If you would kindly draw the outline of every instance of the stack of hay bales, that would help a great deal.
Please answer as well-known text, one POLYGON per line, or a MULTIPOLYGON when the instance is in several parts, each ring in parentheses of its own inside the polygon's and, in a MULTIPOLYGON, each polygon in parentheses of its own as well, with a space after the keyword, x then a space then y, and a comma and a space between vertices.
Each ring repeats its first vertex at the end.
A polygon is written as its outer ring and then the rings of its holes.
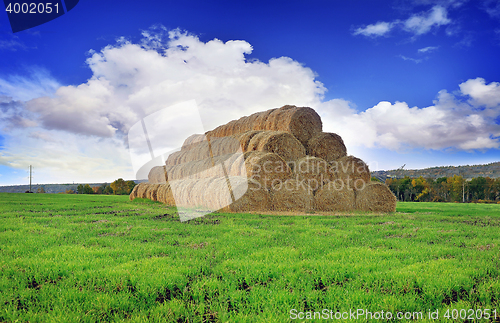
POLYGON ((230 122, 204 134, 190 136, 185 141, 181 150, 170 155, 164 165, 152 168, 148 176, 149 182, 137 185, 129 196, 131 200, 137 197, 153 199, 169 205, 235 212, 254 211, 339 211, 343 212, 357 210, 379 212, 395 212, 396 198, 384 184, 371 182, 369 167, 360 159, 349 155, 341 137, 333 133, 322 132, 321 118, 312 108, 287 106, 253 114, 230 122))

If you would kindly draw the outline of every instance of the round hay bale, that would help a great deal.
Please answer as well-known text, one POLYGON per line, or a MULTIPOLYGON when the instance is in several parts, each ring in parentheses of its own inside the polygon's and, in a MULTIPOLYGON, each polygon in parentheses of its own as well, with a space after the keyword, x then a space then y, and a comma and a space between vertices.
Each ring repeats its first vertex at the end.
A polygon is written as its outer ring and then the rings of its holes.
POLYGON ((306 156, 304 147, 291 133, 282 131, 264 131, 257 134, 250 140, 248 147, 248 151, 252 151, 271 152, 277 154, 287 162, 293 162, 301 158, 306 156))
POLYGON ((135 185, 129 196, 130 201, 133 201, 137 196, 137 191, 139 188, 139 186, 140 184, 136 185, 135 185))
POLYGON ((196 184, 197 180, 190 179, 182 180, 169 181, 174 201, 174 204, 177 206, 189 207, 193 206, 189 204, 192 187, 196 184))
POLYGON ((309 187, 315 191, 324 185, 332 180, 332 177, 328 170, 330 166, 325 160, 317 157, 309 156, 300 159, 295 163, 293 168, 296 175, 296 178, 298 181, 306 183, 309 187))
POLYGON ((311 137, 315 134, 322 131, 322 122, 320 116, 312 109, 308 107, 299 107, 287 105, 273 111, 267 118, 265 126, 265 130, 273 130, 286 131, 291 133, 305 146, 306 146, 311 137))
POLYGON ((215 211, 226 207, 233 202, 230 190, 226 178, 214 178, 209 184, 207 189, 203 191, 203 196, 204 202, 203 206, 208 208, 213 211, 215 211))
POLYGON ((154 166, 150 171, 148 175, 148 182, 151 184, 159 184, 164 183, 168 181, 167 170, 166 166, 154 166))
POLYGON ((150 184, 147 190, 146 191, 146 198, 147 198, 153 201, 157 201, 157 191, 160 185, 161 184, 150 184))
POLYGON ((254 180, 241 177, 229 177, 230 184, 232 192, 232 195, 236 200, 221 209, 225 212, 239 212, 262 211, 271 210, 271 198, 268 190, 262 187, 260 183, 254 180))
POLYGON ((277 109, 273 109, 253 114, 247 117, 243 117, 238 120, 234 120, 224 125, 218 127, 211 131, 207 132, 207 136, 214 137, 221 137, 228 136, 252 130, 261 130, 284 131, 292 133, 303 145, 306 145, 309 139, 316 133, 322 131, 322 124, 321 119, 317 113, 312 109, 307 107, 298 107, 288 105, 277 109))
POLYGON ((314 198, 313 191, 305 182, 294 179, 289 179, 284 182, 273 186, 271 192, 272 200, 271 206, 274 211, 298 211, 309 212, 313 210, 314 206, 314 198))
POLYGON ((221 164, 224 164, 228 173, 231 164, 242 154, 229 154, 227 155, 214 157, 196 161, 179 164, 171 167, 167 172, 167 177, 171 180, 178 180, 191 179, 196 180, 204 178, 223 177, 225 176, 224 170, 222 169, 221 164))
POLYGON ((228 173, 231 176, 242 176, 259 182, 265 189, 269 189, 274 184, 280 183, 292 177, 292 170, 281 157, 274 153, 260 152, 254 151, 252 152, 247 152, 237 158, 232 164, 228 173))
POLYGON ((160 184, 160 185, 157 191, 157 201, 158 201, 167 205, 171 206, 175 206, 175 204, 173 201, 172 193, 171 190, 170 185, 171 184, 168 183, 164 184, 160 184))
POLYGON ((262 132, 263 131, 251 130, 240 134, 238 138, 239 140, 242 152, 244 152, 248 151, 248 147, 251 139, 256 135, 262 132))
POLYGON ((203 140, 192 144, 183 148, 180 152, 174 153, 167 159, 166 165, 177 165, 216 157, 241 152, 240 142, 236 136, 228 136, 226 137, 208 137, 210 140, 203 140))
POLYGON ((137 193, 136 197, 139 198, 146 198, 146 192, 150 184, 148 183, 141 183, 136 186, 137 188, 137 193))
POLYGON ((159 201, 169 206, 176 206, 175 201, 171 188, 170 183, 165 183, 167 184, 162 184, 159 190, 159 201))
POLYGON ((182 151, 178 151, 171 153, 167 158, 167 159, 165 162, 166 165, 169 166, 173 166, 178 164, 179 163, 179 159, 182 155, 183 154, 182 151))
POLYGON ((206 198, 207 193, 210 185, 213 181, 219 178, 206 178, 202 179, 196 180, 194 185, 192 186, 191 191, 188 198, 188 206, 199 208, 200 207, 205 208, 209 207, 208 203, 210 200, 206 198))
POLYGON ((307 154, 313 156, 321 158, 328 162, 332 162, 347 155, 347 151, 343 141, 341 137, 337 134, 333 133, 320 132, 315 134, 307 143, 307 154))
POLYGON ((370 182, 362 189, 356 191, 356 201, 355 205, 357 210, 366 211, 377 212, 381 212, 388 213, 396 211, 396 204, 397 200, 395 196, 385 184, 378 182, 370 182))
POLYGON ((185 139, 185 140, 182 146, 181 150, 187 148, 188 150, 190 146, 206 140, 206 138, 205 134, 194 134, 185 139))
POLYGON ((253 120, 252 130, 266 130, 266 125, 267 119, 271 113, 278 109, 274 108, 274 109, 270 109, 262 112, 256 113, 250 116, 250 120, 253 120))
POLYGON ((315 209, 319 211, 339 211, 344 212, 351 211, 355 209, 355 195, 354 190, 345 187, 341 181, 334 181, 326 185, 321 188, 316 192, 314 197, 315 203, 315 209))
POLYGON ((368 166, 360 159, 353 156, 347 156, 339 159, 331 163, 330 164, 330 172, 334 178, 342 181, 347 188, 356 190, 361 189, 367 184, 370 183, 371 175, 368 166))

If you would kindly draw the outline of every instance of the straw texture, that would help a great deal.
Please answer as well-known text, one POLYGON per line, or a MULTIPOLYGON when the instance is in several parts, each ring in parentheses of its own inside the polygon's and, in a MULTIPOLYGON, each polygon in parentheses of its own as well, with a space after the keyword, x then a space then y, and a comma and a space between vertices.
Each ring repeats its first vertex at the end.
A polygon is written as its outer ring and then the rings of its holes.
POLYGON ((277 109, 273 109, 258 113, 232 121, 224 125, 218 127, 211 131, 207 132, 207 136, 212 137, 222 137, 244 132, 251 130, 262 130, 285 131, 290 133, 295 136, 304 146, 315 133, 322 131, 322 124, 321 119, 317 113, 312 109, 307 107, 299 107, 288 105, 277 109))
POLYGON ((314 206, 314 198, 313 191, 305 182, 294 179, 289 179, 285 181, 274 185, 271 191, 272 199, 272 210, 277 211, 298 211, 309 212, 313 210, 314 206))
POLYGON ((347 155, 347 150, 341 137, 334 133, 321 132, 315 134, 308 142, 306 147, 308 155, 309 155, 321 158, 328 162, 332 162, 347 155))
POLYGON ((381 212, 388 213, 396 211, 396 203, 397 199, 386 185, 382 183, 378 182, 372 182, 367 184, 365 188, 361 190, 356 191, 356 210, 375 212, 381 212))
POLYGON ((350 211, 354 210, 355 206, 355 195, 354 190, 348 188, 341 184, 338 186, 338 182, 330 182, 329 184, 324 186, 317 191, 314 197, 315 201, 315 209, 319 211, 338 211, 343 212, 350 211))

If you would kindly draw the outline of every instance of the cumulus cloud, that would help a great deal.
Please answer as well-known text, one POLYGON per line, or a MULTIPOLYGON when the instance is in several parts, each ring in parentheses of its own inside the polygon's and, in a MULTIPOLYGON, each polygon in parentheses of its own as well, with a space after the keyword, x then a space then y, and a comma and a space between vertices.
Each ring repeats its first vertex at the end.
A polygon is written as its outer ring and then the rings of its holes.
POLYGON ((107 46, 99 52, 93 52, 86 62, 94 74, 89 81, 77 86, 63 86, 56 91, 54 97, 41 97, 28 102, 28 109, 40 115, 40 120, 46 128, 63 130, 75 133, 105 137, 113 137, 117 132, 126 133, 132 124, 154 112, 180 102, 195 99, 198 105, 207 129, 246 113, 289 103, 309 104, 325 91, 321 83, 314 80, 315 73, 288 57, 273 58, 267 63, 256 61, 247 61, 244 56, 252 52, 252 46, 244 41, 231 41, 223 42, 217 39, 202 43, 196 36, 178 30, 166 31, 161 28, 143 33, 144 37, 140 44, 135 44, 123 39, 114 45, 107 46))
POLYGON ((364 27, 360 27, 355 30, 353 34, 356 35, 361 35, 371 37, 376 37, 385 35, 389 33, 393 27, 395 23, 383 22, 378 22, 375 24, 371 24, 364 27))
POLYGON ((391 22, 378 22, 375 24, 357 28, 353 33, 355 35, 360 35, 372 37, 377 37, 387 35, 392 30, 396 28, 410 33, 414 35, 414 37, 428 33, 434 28, 449 24, 453 21, 447 17, 447 8, 440 5, 435 5, 428 11, 415 14, 405 20, 395 20, 391 22))
POLYGON ((461 84, 460 85, 460 89, 463 94, 470 96, 472 105, 484 106, 488 108, 492 108, 499 107, 500 103, 500 83, 496 82, 491 82, 490 84, 486 84, 486 81, 482 78, 478 78, 474 79, 471 79, 461 84))
POLYGON ((416 35, 421 35, 429 32, 433 27, 437 27, 451 23, 451 21, 447 16, 447 11, 445 7, 439 6, 434 6, 431 10, 427 12, 414 15, 407 19, 404 23, 404 29, 416 35))
POLYGON ((499 83, 493 82, 487 85, 484 79, 469 80, 459 85, 461 93, 455 95, 444 90, 440 91, 433 105, 426 108, 410 107, 404 102, 391 103, 383 101, 363 112, 347 114, 336 120, 327 120, 330 129, 341 129, 345 139, 349 144, 368 147, 380 147, 396 150, 416 148, 437 149, 453 148, 461 150, 469 150, 499 148, 500 126, 497 121, 500 116, 498 108, 500 104, 499 83))

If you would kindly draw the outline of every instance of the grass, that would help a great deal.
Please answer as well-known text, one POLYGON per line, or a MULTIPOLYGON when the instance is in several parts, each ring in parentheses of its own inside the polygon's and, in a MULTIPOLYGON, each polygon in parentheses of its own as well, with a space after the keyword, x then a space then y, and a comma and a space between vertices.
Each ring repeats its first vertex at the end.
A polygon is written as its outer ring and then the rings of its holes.
MULTIPOLYGON (((2 193, 0 197, 0 322, 236 322, 289 322, 294 314, 312 315, 325 309, 341 313, 361 309, 376 312, 406 313, 423 312, 421 322, 444 322, 446 311, 465 309, 497 311, 496 322, 500 322, 500 205, 431 203, 399 203, 396 214, 365 214, 326 216, 274 216, 254 214, 213 214, 184 223, 179 222, 175 209, 142 198, 129 202, 126 196, 25 194, 2 193), (439 320, 428 319, 429 312, 439 311, 439 320)), ((371 321, 363 315, 358 321, 371 321)))

